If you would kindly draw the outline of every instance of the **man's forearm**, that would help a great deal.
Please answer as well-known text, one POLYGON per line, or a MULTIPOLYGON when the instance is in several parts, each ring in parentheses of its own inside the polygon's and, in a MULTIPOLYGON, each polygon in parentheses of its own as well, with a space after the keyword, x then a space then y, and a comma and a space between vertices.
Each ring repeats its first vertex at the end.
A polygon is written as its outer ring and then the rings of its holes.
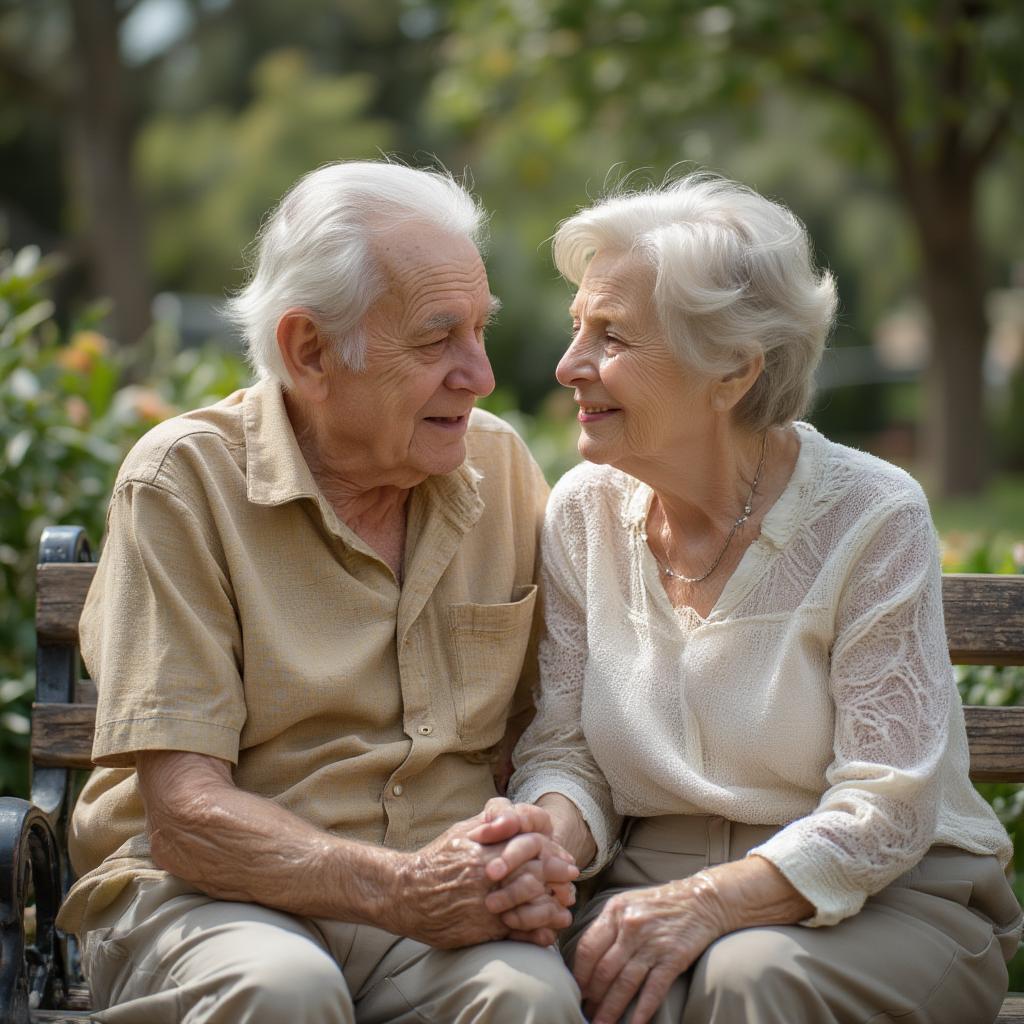
POLYGON ((389 928, 387 917, 403 855, 390 850, 343 839, 319 829, 271 801, 233 786, 228 763, 199 755, 174 752, 154 752, 139 754, 139 775, 146 804, 153 859, 157 865, 218 899, 258 903, 302 916, 319 916, 389 928))

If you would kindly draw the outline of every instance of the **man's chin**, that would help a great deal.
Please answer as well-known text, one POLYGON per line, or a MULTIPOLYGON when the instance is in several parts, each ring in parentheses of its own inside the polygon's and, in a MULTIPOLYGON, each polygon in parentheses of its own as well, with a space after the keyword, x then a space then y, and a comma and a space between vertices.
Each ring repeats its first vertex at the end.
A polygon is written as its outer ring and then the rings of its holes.
POLYGON ((466 446, 463 440, 446 445, 444 450, 431 453, 430 457, 423 460, 423 466, 428 475, 443 475, 456 471, 466 460, 466 446))

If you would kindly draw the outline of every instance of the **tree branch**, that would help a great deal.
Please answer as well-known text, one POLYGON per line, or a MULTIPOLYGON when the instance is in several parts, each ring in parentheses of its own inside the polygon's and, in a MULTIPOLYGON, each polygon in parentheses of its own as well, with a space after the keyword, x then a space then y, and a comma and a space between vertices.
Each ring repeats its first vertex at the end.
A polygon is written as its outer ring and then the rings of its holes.
POLYGON ((969 175, 974 176, 987 164, 1009 133, 1013 120, 1013 105, 1007 104, 997 111, 987 132, 977 144, 967 152, 964 160, 966 169, 969 175))
POLYGON ((15 55, 5 48, 0 48, 0 82, 14 94, 24 98, 31 103, 38 103, 56 113, 63 111, 66 104, 67 96, 62 90, 55 86, 49 78, 34 74, 23 66, 15 55))

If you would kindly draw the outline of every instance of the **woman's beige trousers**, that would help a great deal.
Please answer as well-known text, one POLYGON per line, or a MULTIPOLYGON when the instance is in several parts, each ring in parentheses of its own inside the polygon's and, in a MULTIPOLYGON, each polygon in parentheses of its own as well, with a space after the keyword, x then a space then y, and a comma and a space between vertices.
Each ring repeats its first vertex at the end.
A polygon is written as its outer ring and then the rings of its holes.
MULTIPOLYGON (((992 1024, 1008 985, 1005 961, 1017 950, 1022 912, 995 858, 969 854, 950 847, 933 847, 920 864, 868 901, 858 914, 831 927, 778 926, 753 928, 729 934, 712 945, 672 988, 655 1024, 992 1024)), ((597 881, 591 900, 581 911, 562 947, 569 964, 580 934, 610 896, 627 888, 652 885, 685 877, 705 867, 741 857, 776 831, 775 827, 741 825, 719 817, 673 816, 633 821, 628 828, 623 850, 597 881)))

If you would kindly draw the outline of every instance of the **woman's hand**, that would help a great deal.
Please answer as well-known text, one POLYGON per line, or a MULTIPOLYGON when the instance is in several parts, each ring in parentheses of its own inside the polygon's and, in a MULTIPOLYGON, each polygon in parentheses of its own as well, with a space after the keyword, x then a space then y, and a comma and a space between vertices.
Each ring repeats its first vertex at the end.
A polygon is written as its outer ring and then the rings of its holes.
POLYGON ((482 814, 485 821, 467 836, 474 841, 484 844, 505 844, 487 864, 486 876, 498 885, 486 898, 485 905, 489 911, 498 915, 516 938, 539 929, 564 927, 572 920, 567 910, 559 914, 558 909, 571 907, 576 900, 573 882, 580 873, 571 854, 552 838, 553 825, 549 815, 542 808, 528 804, 514 804, 503 797, 488 802, 482 814), (518 827, 521 836, 505 841, 504 837, 518 827), (532 843, 539 839, 539 850, 532 843))
POLYGON ((621 893, 609 899, 596 920, 586 929, 577 946, 572 970, 583 994, 584 1007, 592 1024, 612 1024, 619 1020, 636 994, 641 993, 630 1024, 646 1024, 658 1009, 675 979, 693 963, 711 943, 731 930, 714 882, 707 873, 702 872, 687 879, 621 893))
POLYGON ((709 868, 685 879, 650 888, 631 890, 612 897, 578 942, 573 968, 593 1024, 612 1024, 620 1018, 637 992, 641 993, 630 1024, 644 1024, 651 1019, 678 975, 687 970, 713 941, 733 931, 754 926, 794 924, 814 914, 814 908, 771 862, 754 853, 742 859, 709 868))

